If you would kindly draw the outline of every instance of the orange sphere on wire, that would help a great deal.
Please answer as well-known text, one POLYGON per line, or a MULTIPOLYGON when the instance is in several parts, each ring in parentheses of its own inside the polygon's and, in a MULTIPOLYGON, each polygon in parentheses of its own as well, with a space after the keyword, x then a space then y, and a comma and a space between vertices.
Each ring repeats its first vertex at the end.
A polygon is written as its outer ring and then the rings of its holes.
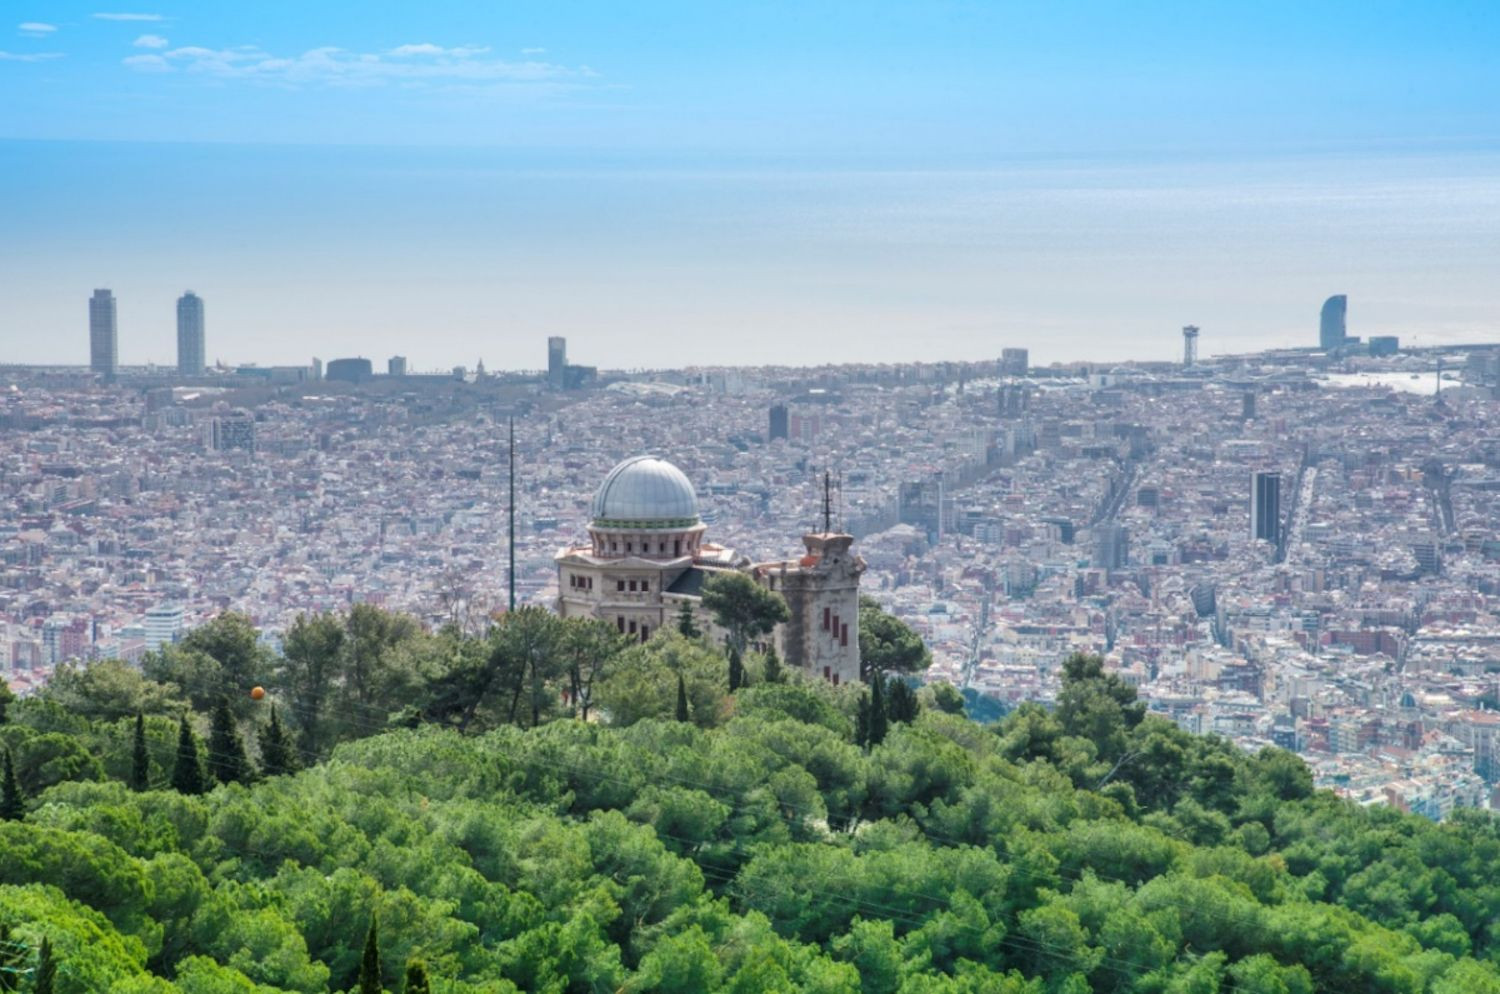
POLYGON ((251 699, 259 701, 264 698, 265 694, 264 688, 260 686, 255 686, 250 692, 251 699))

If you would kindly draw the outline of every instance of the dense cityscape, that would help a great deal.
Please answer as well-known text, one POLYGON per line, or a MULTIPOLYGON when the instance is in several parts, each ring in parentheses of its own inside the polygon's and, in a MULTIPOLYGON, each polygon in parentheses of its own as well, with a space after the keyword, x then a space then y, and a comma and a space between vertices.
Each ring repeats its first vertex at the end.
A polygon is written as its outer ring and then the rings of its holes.
POLYGON ((1181 362, 1031 367, 1025 347, 998 348, 996 361, 617 372, 570 364, 564 339, 548 339, 546 370, 409 373, 404 358, 313 360, 303 367, 204 366, 204 302, 191 292, 179 301, 176 367, 119 367, 113 294, 99 289, 90 301, 90 367, 9 367, 1 370, 0 667, 23 695, 67 661, 140 658, 226 609, 249 614, 273 646, 298 615, 370 603, 476 631, 510 603, 558 606, 561 552, 585 536, 595 489, 618 461, 647 452, 678 466, 696 491, 703 524, 723 561, 770 562, 800 555, 803 535, 831 529, 851 535, 865 568, 859 589, 917 629, 934 653, 926 681, 946 681, 1002 708, 1056 697, 1061 662, 1075 652, 1097 653, 1155 709, 1191 732, 1222 734, 1250 750, 1271 743, 1301 753, 1323 787, 1441 819, 1458 807, 1488 807, 1500 773, 1500 625, 1494 602, 1500 587, 1500 441, 1494 433, 1500 346, 1402 352, 1396 339, 1349 337, 1344 297, 1329 298, 1305 349, 1200 358, 1200 328, 1184 327, 1181 362), (515 492, 514 591, 508 538, 512 455, 515 492))

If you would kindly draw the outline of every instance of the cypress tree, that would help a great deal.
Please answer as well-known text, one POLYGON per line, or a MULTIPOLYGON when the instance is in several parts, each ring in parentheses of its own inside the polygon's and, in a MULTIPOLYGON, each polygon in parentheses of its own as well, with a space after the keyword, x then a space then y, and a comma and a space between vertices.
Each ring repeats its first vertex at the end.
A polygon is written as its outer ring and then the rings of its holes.
POLYGON ((766 683, 776 684, 785 682, 785 672, 774 646, 769 646, 764 657, 764 678, 766 683))
POLYGON ((7 715, 8 707, 15 700, 15 695, 10 689, 5 679, 0 678, 0 725, 5 724, 8 720, 7 715))
POLYGON ((20 821, 24 815, 24 799, 14 771, 11 749, 5 748, 3 755, 3 780, 0 780, 0 821, 20 821))
POLYGON ((886 711, 891 723, 909 723, 917 717, 920 707, 916 694, 905 680, 899 677, 892 677, 888 683, 886 699, 886 711))
POLYGON ((742 659, 738 650, 731 646, 728 651, 729 690, 734 693, 744 685, 744 668, 742 659))
POLYGON ((204 793, 206 789, 197 742, 185 711, 180 722, 178 747, 171 782, 174 789, 183 794, 196 795, 204 793))
POLYGON ((425 965, 421 959, 411 959, 407 965, 404 986, 404 994, 431 994, 431 988, 425 965))
POLYGON ((868 744, 872 746, 879 745, 885 737, 888 729, 888 719, 885 700, 883 676, 877 672, 871 685, 871 695, 869 707, 868 736, 868 744))
POLYGON ((685 638, 696 639, 702 634, 696 623, 691 606, 687 600, 680 601, 677 623, 678 630, 685 638))
POLYGON ((276 706, 272 705, 269 725, 261 731, 259 739, 261 754, 262 772, 267 776, 275 776, 294 772, 296 768, 296 757, 289 738, 280 722, 276 706))
POLYGON ((149 759, 143 714, 138 712, 134 729, 132 755, 132 764, 129 785, 133 791, 142 792, 149 790, 149 759))
POLYGON ((678 673, 676 709, 675 716, 677 721, 686 722, 690 720, 688 701, 684 677, 678 673))
POLYGON ((39 953, 37 970, 33 988, 34 994, 54 994, 56 970, 56 963, 53 956, 50 938, 44 938, 39 953))
POLYGON ((870 714, 870 704, 868 696, 861 693, 858 699, 857 706, 855 728, 855 744, 861 747, 869 746, 870 714))
POLYGON ((227 697, 221 694, 212 712, 208 763, 211 774, 221 783, 248 783, 252 778, 252 770, 227 697))
POLYGON ((378 941, 378 918, 372 914, 358 976, 357 994, 384 994, 381 978, 381 965, 378 941))

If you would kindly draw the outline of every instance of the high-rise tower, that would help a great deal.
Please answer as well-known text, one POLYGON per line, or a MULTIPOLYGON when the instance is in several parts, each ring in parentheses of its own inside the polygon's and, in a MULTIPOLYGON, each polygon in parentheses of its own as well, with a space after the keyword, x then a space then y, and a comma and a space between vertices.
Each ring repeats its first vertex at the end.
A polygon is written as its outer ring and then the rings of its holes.
POLYGON ((186 377, 202 376, 205 370, 205 346, 204 307, 202 299, 190 290, 177 300, 177 361, 178 375, 186 377))
POLYGON ((1345 344, 1347 337, 1346 319, 1347 315, 1347 295, 1340 294, 1329 297, 1321 308, 1319 347, 1326 351, 1336 349, 1345 344))
POLYGON ((566 382, 566 338, 559 336, 548 337, 548 384, 554 389, 564 389, 566 382))
POLYGON ((1189 325, 1182 328, 1183 344, 1183 367, 1189 368, 1195 365, 1197 360, 1197 347, 1199 332, 1198 326, 1189 325))
POLYGON ((1255 472, 1252 477, 1250 522, 1252 539, 1267 541, 1275 544, 1280 542, 1280 522, 1281 474, 1276 472, 1255 472))
POLYGON ((118 364, 117 345, 116 300, 110 289, 96 289, 89 302, 90 352, 90 369, 111 381, 116 377, 118 364))

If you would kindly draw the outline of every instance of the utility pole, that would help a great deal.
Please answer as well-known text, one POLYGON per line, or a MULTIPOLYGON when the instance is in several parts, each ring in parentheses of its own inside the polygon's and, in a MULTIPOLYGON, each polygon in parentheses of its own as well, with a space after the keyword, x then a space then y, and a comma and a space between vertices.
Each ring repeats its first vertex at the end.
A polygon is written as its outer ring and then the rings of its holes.
POLYGON ((515 520, 515 445, 514 416, 509 417, 509 493, 508 538, 509 556, 508 571, 509 611, 513 613, 516 608, 515 520))

